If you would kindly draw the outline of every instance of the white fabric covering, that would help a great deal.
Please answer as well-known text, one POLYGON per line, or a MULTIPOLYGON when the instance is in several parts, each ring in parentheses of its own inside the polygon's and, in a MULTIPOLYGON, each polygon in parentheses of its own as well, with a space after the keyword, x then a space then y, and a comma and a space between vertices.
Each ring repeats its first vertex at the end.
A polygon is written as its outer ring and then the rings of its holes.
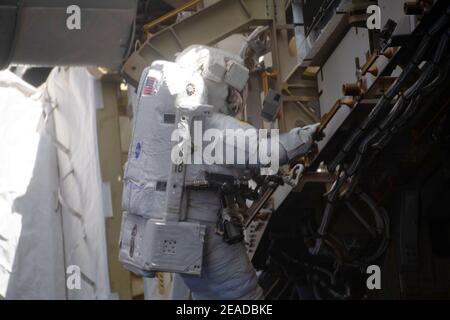
POLYGON ((102 198, 102 186, 97 145, 96 108, 102 105, 101 86, 84 68, 59 68, 53 70, 46 84, 38 89, 28 86, 10 72, 0 72, 0 267, 0 295, 10 299, 105 299, 110 297, 105 232, 104 210, 102 198), (66 290, 65 269, 71 265, 78 265, 81 270, 81 289, 66 290), (42 121, 43 109, 47 115, 47 121, 42 121), (40 122, 41 134, 37 129, 40 122))
POLYGON ((11 299, 44 298, 53 299, 65 297, 65 286, 60 221, 57 210, 57 187, 56 152, 51 143, 37 132, 38 125, 42 112, 42 105, 37 90, 23 82, 11 72, 0 72, 0 265, 0 295, 11 299))

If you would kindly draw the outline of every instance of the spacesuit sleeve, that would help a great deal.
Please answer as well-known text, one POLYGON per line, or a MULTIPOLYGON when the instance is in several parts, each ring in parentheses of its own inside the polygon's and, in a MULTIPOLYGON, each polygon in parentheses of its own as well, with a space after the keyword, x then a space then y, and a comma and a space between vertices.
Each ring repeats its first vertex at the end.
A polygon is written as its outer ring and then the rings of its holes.
POLYGON ((278 135, 278 133, 269 130, 261 132, 254 127, 246 123, 229 116, 221 114, 215 114, 208 122, 206 129, 211 128, 219 131, 223 145, 224 156, 226 159, 225 164, 236 166, 239 167, 244 165, 251 168, 266 167, 271 166, 270 162, 276 160, 279 165, 285 164, 294 158, 304 154, 310 149, 313 143, 313 135, 317 128, 318 124, 311 125, 300 128, 295 128, 288 132, 278 135), (229 160, 230 150, 233 155, 233 161, 229 160))

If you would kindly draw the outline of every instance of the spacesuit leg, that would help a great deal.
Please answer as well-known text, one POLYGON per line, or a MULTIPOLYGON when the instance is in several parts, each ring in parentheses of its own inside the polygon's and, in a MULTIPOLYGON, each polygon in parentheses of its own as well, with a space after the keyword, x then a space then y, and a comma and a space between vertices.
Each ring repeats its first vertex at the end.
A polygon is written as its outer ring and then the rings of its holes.
POLYGON ((191 297, 191 293, 189 289, 185 284, 183 280, 180 276, 179 274, 173 274, 172 287, 170 300, 189 300, 191 297))
POLYGON ((197 300, 234 300, 241 299, 256 300, 263 299, 263 294, 262 290, 258 284, 256 273, 246 253, 246 250, 243 242, 231 245, 224 242, 221 236, 216 234, 213 225, 208 225, 206 234, 202 273, 200 277, 191 275, 180 275, 192 292, 192 297, 197 300))

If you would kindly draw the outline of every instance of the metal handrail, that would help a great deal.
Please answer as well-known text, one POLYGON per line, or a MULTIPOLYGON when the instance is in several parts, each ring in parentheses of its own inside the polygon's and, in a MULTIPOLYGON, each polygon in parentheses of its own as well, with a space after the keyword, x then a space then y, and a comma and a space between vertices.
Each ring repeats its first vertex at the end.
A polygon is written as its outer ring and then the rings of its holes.
POLYGON ((175 16, 179 13, 188 9, 201 2, 203 0, 192 0, 173 10, 154 20, 144 25, 143 28, 146 31, 148 31, 157 25, 175 16))

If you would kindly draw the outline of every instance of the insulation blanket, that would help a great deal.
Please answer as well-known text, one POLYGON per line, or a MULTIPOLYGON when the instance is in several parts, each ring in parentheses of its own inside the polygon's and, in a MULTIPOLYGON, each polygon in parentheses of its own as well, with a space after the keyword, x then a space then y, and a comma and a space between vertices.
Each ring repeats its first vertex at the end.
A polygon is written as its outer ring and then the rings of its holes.
POLYGON ((104 210, 102 199, 102 186, 97 146, 96 109, 102 105, 101 86, 84 68, 57 68, 52 71, 46 84, 37 89, 30 86, 8 71, 0 72, 0 265, 0 296, 10 299, 106 299, 110 297, 105 232, 104 210), (67 272, 70 265, 80 269, 80 288, 67 288, 66 283, 67 272))

